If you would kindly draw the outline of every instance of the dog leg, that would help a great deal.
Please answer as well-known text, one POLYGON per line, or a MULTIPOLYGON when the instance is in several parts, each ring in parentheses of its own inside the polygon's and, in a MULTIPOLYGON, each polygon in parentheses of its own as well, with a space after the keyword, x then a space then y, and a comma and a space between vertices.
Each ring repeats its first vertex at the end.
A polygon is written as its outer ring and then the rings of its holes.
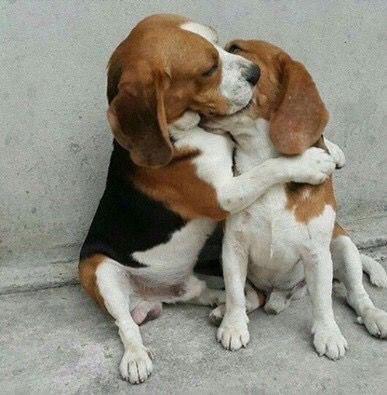
POLYGON ((288 307, 291 301, 302 298, 306 293, 306 288, 305 283, 306 282, 302 281, 292 289, 288 290, 282 290, 276 289, 271 292, 264 306, 264 310, 269 314, 278 314, 288 307))
POLYGON ((285 290, 287 291, 279 290, 273 290, 270 294, 266 303, 264 307, 265 312, 269 314, 278 314, 288 307, 292 298, 291 291, 285 290))
POLYGON ((324 355, 333 360, 341 358, 345 353, 347 347, 347 343, 335 321, 332 306, 332 290, 333 266, 329 250, 327 244, 326 248, 318 243, 314 243, 311 239, 310 245, 303 254, 303 261, 305 269, 305 275, 306 281, 311 298, 313 314, 313 323, 312 332, 314 336, 313 342, 315 348, 319 355, 324 355))
POLYGON ((360 254, 361 261, 363 270, 369 277, 370 283, 376 286, 383 288, 387 288, 387 274, 382 265, 378 262, 372 258, 364 254, 360 254))
POLYGON ((257 290, 248 282, 247 281, 245 289, 246 299, 246 311, 248 314, 252 312, 265 304, 266 300, 266 296, 265 295, 262 291, 258 290, 257 290))
POLYGON ((234 178, 225 184, 217 185, 217 193, 220 205, 223 209, 231 213, 239 212, 251 205, 256 200, 266 192, 273 186, 279 183, 283 183, 292 181, 297 182, 304 182, 312 184, 319 184, 326 180, 333 171, 335 167, 334 159, 324 151, 316 147, 312 147, 307 150, 301 155, 293 157, 284 157, 269 159, 262 164, 234 178))
MULTIPOLYGON (((248 314, 254 311, 265 304, 265 295, 259 291, 257 291, 247 282, 245 287, 246 303, 246 313, 248 314)), ((209 315, 209 319, 212 324, 216 326, 220 325, 225 313, 226 309, 226 304, 219 304, 216 308, 211 311, 209 315)))
POLYGON ((217 306, 225 303, 226 297, 225 290, 211 289, 206 286, 205 286, 200 295, 189 300, 186 302, 189 303, 198 305, 211 306, 217 306))
POLYGON ((237 231, 229 231, 233 228, 232 217, 227 224, 224 237, 222 254, 224 279, 226 292, 226 309, 224 317, 220 326, 217 332, 217 340, 222 343, 224 348, 234 351, 246 346, 250 338, 247 325, 249 320, 246 313, 246 301, 244 291, 247 271, 248 257, 247 251, 245 246, 236 239, 237 231))
POLYGON ((384 339, 387 338, 387 313, 384 311, 375 307, 368 294, 364 288, 362 280, 362 261, 357 248, 350 238, 345 235, 341 235, 332 240, 331 248, 335 265, 335 276, 344 283, 347 293, 347 302, 359 316, 358 321, 363 324, 371 335, 384 339))
POLYGON ((122 377, 134 385, 143 382, 148 378, 152 371, 152 363, 149 351, 143 344, 142 339, 138 325, 134 321, 130 313, 130 300, 129 296, 131 288, 127 272, 120 267, 118 263, 110 259, 106 258, 98 267, 95 274, 99 292, 104 301, 105 307, 115 320, 116 324, 119 329, 119 334, 124 346, 124 353, 120 365, 120 370, 122 377))
POLYGON ((184 294, 177 299, 176 299, 171 302, 180 302, 199 305, 214 306, 220 304, 225 303, 225 291, 217 289, 209 289, 205 281, 198 279, 195 275, 191 275, 186 282, 184 286, 185 290, 184 294))

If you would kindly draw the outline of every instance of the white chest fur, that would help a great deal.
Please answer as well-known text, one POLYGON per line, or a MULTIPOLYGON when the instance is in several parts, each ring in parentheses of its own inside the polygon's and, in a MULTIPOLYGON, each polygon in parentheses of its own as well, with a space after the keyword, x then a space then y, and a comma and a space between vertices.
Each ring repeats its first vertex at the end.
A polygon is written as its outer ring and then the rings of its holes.
POLYGON ((176 148, 187 148, 199 151, 199 155, 193 160, 198 177, 216 188, 232 178, 232 160, 233 144, 229 138, 223 135, 212 134, 207 132, 198 126, 192 126, 188 127, 180 122, 176 127, 176 123, 170 130, 171 135, 175 140, 174 144, 176 148))
MULTIPOLYGON (((298 222, 293 212, 287 208, 287 197, 284 185, 279 184, 273 187, 252 205, 242 212, 234 215, 229 219, 226 228, 228 232, 234 232, 239 239, 243 238, 243 242, 247 244, 249 257, 248 278, 258 287, 263 289, 272 287, 277 288, 290 289, 304 278, 303 269, 300 261, 302 249, 308 247, 311 241, 308 227, 317 225, 324 228, 327 216, 328 228, 334 217, 334 211, 328 206, 320 217, 308 224, 298 222)), ((235 158, 235 164, 237 171, 241 174, 268 159, 278 156, 270 140, 268 133, 268 123, 263 120, 259 120, 248 128, 241 129, 233 135, 238 143, 235 158)))

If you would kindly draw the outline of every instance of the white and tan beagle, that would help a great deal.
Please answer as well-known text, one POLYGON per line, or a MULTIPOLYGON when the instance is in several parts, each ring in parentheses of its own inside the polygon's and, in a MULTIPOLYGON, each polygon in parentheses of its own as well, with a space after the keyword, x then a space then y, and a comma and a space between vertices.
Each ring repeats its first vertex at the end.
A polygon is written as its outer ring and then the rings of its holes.
MULTIPOLYGON (((333 275, 345 284, 347 292, 347 301, 373 336, 387 338, 387 313, 375 307, 362 285, 362 263, 357 249, 341 227, 335 226, 336 204, 331 177, 319 186, 290 183, 279 183, 271 188, 244 211, 230 215, 226 222, 223 246, 223 268, 226 291, 226 304, 224 317, 216 336, 226 349, 237 350, 249 342, 248 322, 244 290, 246 278, 259 290, 263 291, 269 296, 264 309, 269 312, 278 312, 285 308, 291 299, 302 294, 305 280, 312 304, 314 345, 317 352, 331 359, 338 359, 345 354, 347 343, 334 319, 331 296, 333 275)), ((328 119, 328 114, 311 77, 304 66, 277 47, 265 42, 236 40, 226 46, 229 52, 243 56, 259 66, 261 75, 255 91, 253 103, 250 107, 232 116, 210 121, 207 125, 219 133, 230 133, 235 141, 235 173, 242 176, 261 164, 284 154, 291 155, 300 154, 313 145, 325 147, 322 135, 328 119)), ((338 155, 338 162, 342 162, 340 151, 325 140, 328 149, 338 155)), ((218 307, 211 315, 220 317, 223 313, 224 307, 218 307)))
POLYGON ((312 148, 299 156, 270 159, 238 177, 233 177, 232 166, 233 142, 227 137, 208 133, 198 126, 199 118, 198 113, 208 116, 233 114, 244 109, 252 99, 254 86, 258 80, 258 67, 252 62, 240 56, 228 53, 216 45, 216 35, 212 29, 176 15, 157 15, 142 20, 117 48, 110 59, 108 71, 108 118, 115 138, 105 190, 81 251, 79 269, 81 283, 90 296, 115 319, 124 347, 120 368, 121 376, 132 383, 142 383, 152 372, 152 359, 143 343, 138 325, 159 315, 161 311, 161 302, 193 302, 207 305, 225 301, 223 292, 209 289, 193 275, 193 269, 203 246, 219 221, 246 208, 270 188, 279 183, 294 181, 318 184, 326 180, 335 167, 335 160, 321 149, 312 148))

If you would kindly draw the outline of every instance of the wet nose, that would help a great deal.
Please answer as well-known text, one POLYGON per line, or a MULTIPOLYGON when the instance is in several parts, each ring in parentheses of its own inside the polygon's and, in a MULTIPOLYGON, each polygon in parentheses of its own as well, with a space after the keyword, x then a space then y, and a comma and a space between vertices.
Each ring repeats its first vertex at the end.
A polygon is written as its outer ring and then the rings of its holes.
POLYGON ((251 65, 247 71, 246 78, 246 79, 251 85, 255 86, 259 80, 260 76, 260 68, 256 65, 251 65))

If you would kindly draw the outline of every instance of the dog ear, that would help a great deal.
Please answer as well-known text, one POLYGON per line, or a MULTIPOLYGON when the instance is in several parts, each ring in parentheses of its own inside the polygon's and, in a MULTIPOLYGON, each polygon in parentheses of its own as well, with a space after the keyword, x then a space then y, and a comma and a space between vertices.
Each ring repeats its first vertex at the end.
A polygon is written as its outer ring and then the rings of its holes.
POLYGON ((236 54, 241 51, 244 51, 244 47, 247 41, 239 39, 235 39, 225 44, 224 50, 230 53, 236 54))
POLYGON ((280 54, 278 57, 282 88, 281 97, 279 104, 270 121, 270 136, 273 143, 276 148, 280 153, 291 155, 300 154, 319 140, 328 121, 329 115, 320 96, 316 86, 306 68, 300 63, 293 60, 286 54, 280 54))
POLYGON ((164 105, 164 94, 167 77, 160 74, 150 74, 145 77, 144 71, 141 73, 131 73, 131 75, 122 77, 117 94, 112 101, 107 114, 108 120, 115 138, 120 145, 125 149, 129 151, 131 158, 136 165, 147 167, 159 167, 167 165, 172 158, 172 146, 170 141, 164 105))

